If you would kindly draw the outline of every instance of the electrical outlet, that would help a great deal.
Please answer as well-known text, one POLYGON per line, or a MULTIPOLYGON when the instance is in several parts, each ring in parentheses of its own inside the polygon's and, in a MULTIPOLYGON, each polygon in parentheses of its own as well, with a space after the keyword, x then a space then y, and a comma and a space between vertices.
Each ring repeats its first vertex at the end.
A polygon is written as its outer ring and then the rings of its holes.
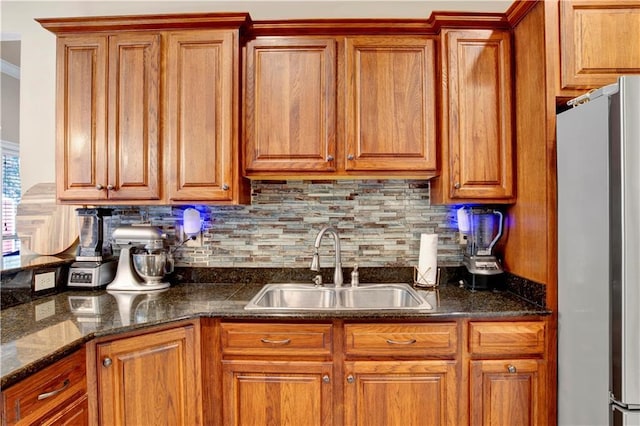
POLYGON ((51 271, 52 272, 40 273, 36 273, 34 279, 34 291, 36 292, 53 288, 55 287, 55 272, 51 271))
POLYGON ((38 321, 42 320, 55 314, 55 300, 49 301, 35 306, 35 320, 38 321))
POLYGON ((465 233, 459 232, 459 244, 462 245, 466 245, 467 243, 467 236, 465 233))

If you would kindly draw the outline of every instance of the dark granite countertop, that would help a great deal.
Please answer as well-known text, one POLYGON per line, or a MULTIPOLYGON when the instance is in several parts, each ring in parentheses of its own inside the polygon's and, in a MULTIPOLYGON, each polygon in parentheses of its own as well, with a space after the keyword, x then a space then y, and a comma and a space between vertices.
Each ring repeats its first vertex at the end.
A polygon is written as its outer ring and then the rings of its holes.
MULTIPOLYGON (((0 348, 1 372, 0 387, 5 388, 75 350, 94 337, 109 335, 183 319, 203 317, 217 317, 229 319, 252 319, 261 320, 272 319, 293 321, 342 319, 349 320, 420 320, 468 317, 475 318, 498 318, 550 314, 546 310, 506 292, 472 292, 454 285, 441 285, 439 289, 440 304, 431 310, 417 311, 403 311, 387 310, 260 312, 243 310, 245 306, 264 284, 245 284, 181 283, 159 292, 136 293, 97 291, 68 291, 9 308, 0 312, 1 336, 0 348)), ((425 295, 432 303, 435 299, 435 294, 431 291, 425 295)))

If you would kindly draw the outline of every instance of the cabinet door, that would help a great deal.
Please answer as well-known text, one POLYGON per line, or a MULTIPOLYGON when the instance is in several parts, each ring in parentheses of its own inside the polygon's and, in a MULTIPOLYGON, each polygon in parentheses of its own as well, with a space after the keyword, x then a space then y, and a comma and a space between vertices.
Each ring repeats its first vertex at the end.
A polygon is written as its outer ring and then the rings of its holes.
POLYGON ((436 170, 436 121, 435 48, 433 39, 424 37, 347 37, 346 42, 346 171, 370 170, 389 171, 436 170))
POLYGON ((516 359, 512 360, 484 360, 470 361, 470 425, 475 426, 479 425, 488 426, 498 426, 502 425, 523 426, 546 425, 548 415, 544 412, 545 402, 545 361, 536 359, 516 359))
POLYGON ((109 40, 109 70, 108 79, 109 95, 108 110, 109 160, 108 167, 108 188, 109 198, 115 200, 156 200, 160 198, 160 182, 161 172, 159 128, 160 41, 160 34, 140 34, 124 33, 111 36, 109 40))
POLYGON ((199 350, 196 346, 198 340, 194 326, 188 326, 97 344, 98 391, 100 411, 100 423, 106 425, 154 425, 158 424, 187 425, 201 425, 202 396, 197 354, 199 350))
POLYGON ((248 175, 258 172, 331 172, 336 170, 336 40, 307 37, 287 37, 283 38, 259 38, 248 43, 246 50, 245 134, 245 170, 248 175))
POLYGON ((43 426, 86 426, 90 425, 89 416, 88 397, 86 394, 69 404, 65 404, 59 411, 38 423, 43 426))
POLYGON ((262 425, 266 426, 333 425, 332 362, 278 361, 223 361, 223 424, 228 425, 262 425))
POLYGON ((587 90, 596 88, 615 82, 618 76, 625 74, 640 74, 640 1, 636 0, 564 0, 559 2, 560 30, 561 89, 578 89, 587 90))
POLYGON ((443 120, 441 193, 437 201, 492 200, 512 201, 515 196, 513 170, 511 52, 510 34, 506 31, 490 30, 443 30, 443 120))
POLYGON ((169 180, 167 194, 170 201, 233 201, 235 188, 233 177, 238 167, 233 160, 238 157, 237 112, 237 84, 235 76, 238 72, 237 45, 236 31, 211 30, 207 31, 190 31, 169 33, 167 39, 167 95, 166 99, 167 117, 165 124, 168 156, 166 162, 169 180))
POLYGON ((345 400, 345 424, 350 426, 361 425, 404 425, 408 426, 435 425, 457 425, 457 390, 456 363, 452 361, 357 361, 345 363, 346 382, 344 386, 345 400))
POLYGON ((107 36, 83 35, 81 36, 62 36, 57 39, 57 79, 56 170, 57 198, 63 201, 72 200, 105 200, 108 192, 96 188, 107 186, 107 157, 106 116, 107 41, 107 36))

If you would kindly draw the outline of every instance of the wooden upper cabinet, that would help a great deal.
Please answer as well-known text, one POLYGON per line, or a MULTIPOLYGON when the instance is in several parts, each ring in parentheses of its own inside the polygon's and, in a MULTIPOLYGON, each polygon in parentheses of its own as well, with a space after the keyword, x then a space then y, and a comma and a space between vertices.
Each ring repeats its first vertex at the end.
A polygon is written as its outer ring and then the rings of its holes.
POLYGON ((478 202, 509 203, 515 200, 515 188, 512 131, 512 77, 510 32, 501 30, 443 30, 441 36, 442 44, 442 75, 443 83, 442 110, 442 173, 432 188, 432 200, 437 203, 478 202))
POLYGON ((199 200, 204 201, 232 201, 240 189, 234 179, 237 169, 234 159, 238 158, 237 146, 238 133, 234 127, 237 122, 237 87, 238 61, 235 52, 237 48, 237 31, 227 30, 203 30, 199 31, 172 32, 167 35, 166 106, 166 120, 165 127, 167 146, 166 169, 168 174, 167 197, 171 202, 199 200))
POLYGON ((111 200, 160 200, 161 153, 159 127, 160 91, 160 34, 123 33, 109 37, 108 103, 108 144, 109 148, 107 189, 111 200))
POLYGON ((107 192, 95 189, 99 185, 105 186, 108 180, 107 171, 107 158, 108 154, 106 128, 107 72, 108 37, 84 35, 59 37, 57 41, 57 128, 56 171, 57 197, 61 200, 79 200, 83 199, 102 200, 107 199, 107 192))
POLYGON ((574 89, 587 90, 614 83, 619 75, 640 73, 640 1, 636 0, 564 0, 559 2, 560 51, 561 91, 574 89))
POLYGON ((346 37, 346 167, 346 171, 424 171, 436 169, 436 120, 435 43, 432 38, 413 36, 346 37))
POLYGON ((106 201, 159 200, 161 175, 159 125, 160 34, 123 33, 116 35, 78 35, 59 37, 58 42, 57 67, 57 130, 58 134, 57 157, 57 186, 58 198, 63 201, 106 201))
POLYGON ((245 118, 245 170, 247 174, 263 172, 335 172, 336 141, 336 40, 331 38, 297 37, 265 37, 250 41, 246 47, 245 118))

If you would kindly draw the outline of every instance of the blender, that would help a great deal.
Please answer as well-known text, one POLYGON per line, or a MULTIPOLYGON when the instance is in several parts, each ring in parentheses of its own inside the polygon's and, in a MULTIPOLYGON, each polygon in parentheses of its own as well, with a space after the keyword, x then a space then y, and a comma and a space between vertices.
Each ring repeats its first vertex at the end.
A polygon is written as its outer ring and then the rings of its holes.
POLYGON ((109 283, 115 275, 117 263, 112 254, 111 246, 104 238, 106 223, 105 218, 110 217, 112 210, 104 208, 77 208, 76 212, 79 226, 79 244, 74 263, 70 266, 67 283, 68 287, 95 288, 103 286, 109 283))
POLYGON ((497 210, 486 208, 472 208, 464 207, 458 210, 458 221, 460 231, 466 239, 466 248, 462 263, 466 268, 467 272, 465 282, 465 286, 473 291, 478 290, 499 290, 503 285, 504 271, 500 262, 494 252, 494 247, 503 234, 503 214, 497 210))

